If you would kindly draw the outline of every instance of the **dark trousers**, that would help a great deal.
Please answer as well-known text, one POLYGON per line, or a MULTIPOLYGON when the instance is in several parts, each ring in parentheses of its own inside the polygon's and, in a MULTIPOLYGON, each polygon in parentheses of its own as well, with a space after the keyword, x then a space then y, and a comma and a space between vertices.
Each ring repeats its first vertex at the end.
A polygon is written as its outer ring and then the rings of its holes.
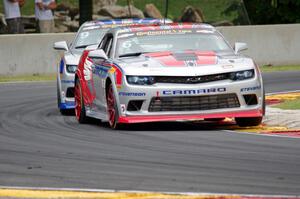
POLYGON ((6 21, 8 28, 8 32, 11 34, 17 34, 24 33, 24 26, 23 26, 21 18, 12 18, 10 19, 6 19, 6 21))

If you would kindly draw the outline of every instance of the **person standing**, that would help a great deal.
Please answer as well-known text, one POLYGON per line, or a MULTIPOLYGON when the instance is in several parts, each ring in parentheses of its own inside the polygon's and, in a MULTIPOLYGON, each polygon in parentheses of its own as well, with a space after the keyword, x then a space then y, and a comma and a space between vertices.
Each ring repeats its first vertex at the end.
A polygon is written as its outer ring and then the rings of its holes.
POLYGON ((5 17, 8 28, 8 32, 11 34, 25 33, 24 32, 24 27, 22 23, 20 8, 22 6, 25 4, 25 0, 3 0, 4 6, 5 17))
POLYGON ((54 17, 52 11, 53 10, 57 7, 55 0, 35 0, 35 13, 38 26, 40 34, 41 33, 53 33, 54 31, 54 17))

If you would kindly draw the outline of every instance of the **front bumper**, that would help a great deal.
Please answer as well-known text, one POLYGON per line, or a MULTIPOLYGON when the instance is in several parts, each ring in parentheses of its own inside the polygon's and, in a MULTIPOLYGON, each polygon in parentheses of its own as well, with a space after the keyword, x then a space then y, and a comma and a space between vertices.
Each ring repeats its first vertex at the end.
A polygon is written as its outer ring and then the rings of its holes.
POLYGON ((122 123, 137 123, 154 122, 173 121, 177 121, 181 120, 190 121, 203 119, 216 118, 225 118, 246 117, 261 117, 263 116, 262 109, 258 110, 250 110, 246 111, 228 112, 218 113, 204 114, 206 113, 200 114, 180 115, 166 115, 146 116, 123 116, 119 117, 119 122, 122 123))
POLYGON ((150 86, 144 86, 130 85, 125 82, 122 88, 118 90, 117 95, 118 95, 117 100, 119 112, 119 123, 126 123, 152 122, 163 121, 190 120, 196 120, 210 118, 223 118, 228 117, 232 118, 239 117, 263 117, 263 86, 260 78, 256 77, 248 80, 238 81, 231 81, 227 80, 200 84, 158 84, 150 86), (172 111, 150 111, 149 107, 153 98, 166 97, 174 98, 192 96, 212 96, 221 95, 224 94, 235 94, 237 97, 239 105, 238 107, 224 108, 220 108, 204 110, 172 111), (143 101, 140 109, 133 111, 127 109, 131 100, 143 101), (251 95, 256 96, 257 103, 249 105, 246 101, 245 95, 251 95))
POLYGON ((75 107, 74 89, 74 81, 75 75, 73 74, 66 75, 66 73, 61 80, 61 91, 60 95, 61 99, 61 103, 59 104, 59 108, 62 109, 74 109, 75 107))

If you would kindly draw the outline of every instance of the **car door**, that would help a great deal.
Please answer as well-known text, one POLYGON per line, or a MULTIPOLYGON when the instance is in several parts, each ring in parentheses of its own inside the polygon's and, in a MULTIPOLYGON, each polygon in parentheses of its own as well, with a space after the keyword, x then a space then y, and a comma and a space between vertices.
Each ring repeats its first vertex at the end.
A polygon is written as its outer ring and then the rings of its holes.
MULTIPOLYGON (((111 68, 105 65, 106 61, 107 60, 95 60, 95 66, 93 70, 93 77, 95 89, 96 97, 94 103, 96 109, 101 112, 105 112, 106 110, 105 90, 105 81, 107 76, 108 70, 111 68)), ((113 37, 112 34, 107 34, 103 39, 100 45, 100 48, 103 49, 106 54, 109 55, 112 45, 113 41, 113 37)))

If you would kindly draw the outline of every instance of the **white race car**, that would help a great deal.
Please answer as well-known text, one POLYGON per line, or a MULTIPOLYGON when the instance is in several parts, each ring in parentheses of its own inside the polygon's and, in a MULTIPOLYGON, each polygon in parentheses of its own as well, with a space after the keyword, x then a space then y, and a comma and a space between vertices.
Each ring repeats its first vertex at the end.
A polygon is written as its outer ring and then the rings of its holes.
POLYGON ((110 28, 118 26, 125 26, 131 24, 148 24, 165 23, 169 23, 173 21, 166 19, 158 19, 147 18, 143 19, 124 19, 104 20, 92 21, 84 23, 79 29, 74 39, 68 47, 66 40, 54 43, 54 49, 59 50, 65 51, 58 65, 57 70, 57 97, 58 107, 62 114, 67 113, 69 109, 74 109, 75 105, 74 98, 74 81, 75 73, 80 57, 82 53, 85 48, 91 45, 98 45, 105 34, 110 28))
POLYGON ((82 55, 80 63, 76 72, 75 83, 75 113, 79 122, 86 122, 88 117, 94 117, 108 122, 112 128, 118 128, 120 124, 146 122, 207 119, 208 120, 221 120, 227 117, 234 118, 239 126, 253 126, 261 123, 265 108, 264 97, 264 89, 261 74, 258 67, 252 59, 238 53, 248 47, 243 43, 236 43, 233 49, 215 28, 206 24, 168 24, 163 25, 122 27, 112 29, 105 34, 98 50, 85 50, 82 55))

